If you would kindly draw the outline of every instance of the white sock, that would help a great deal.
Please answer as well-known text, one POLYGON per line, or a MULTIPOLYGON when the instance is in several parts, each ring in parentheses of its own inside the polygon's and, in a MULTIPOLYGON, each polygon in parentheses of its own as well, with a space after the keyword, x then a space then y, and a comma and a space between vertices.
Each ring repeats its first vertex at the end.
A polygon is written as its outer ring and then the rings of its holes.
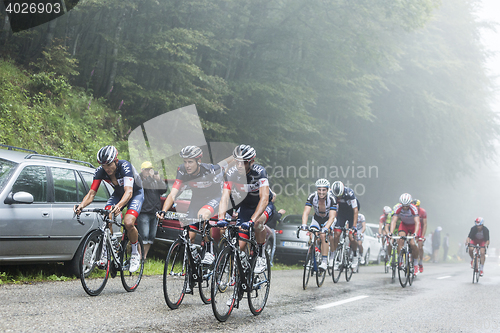
POLYGON ((134 242, 136 243, 132 243, 131 246, 132 254, 139 254, 138 251, 137 247, 138 243, 139 242, 134 242))

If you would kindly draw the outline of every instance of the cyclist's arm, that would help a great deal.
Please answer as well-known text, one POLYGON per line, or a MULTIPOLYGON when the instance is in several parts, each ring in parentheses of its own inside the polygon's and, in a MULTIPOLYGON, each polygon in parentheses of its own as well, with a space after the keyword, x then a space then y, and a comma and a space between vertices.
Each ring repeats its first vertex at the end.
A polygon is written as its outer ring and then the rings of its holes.
POLYGON ((414 215, 415 228, 415 232, 414 230, 415 235, 417 235, 419 230, 420 224, 419 217, 417 214, 415 217, 414 215))
POLYGON ((259 191, 259 202, 255 211, 251 218, 252 222, 256 222, 264 212, 266 208, 269 203, 269 186, 260 186, 259 191))
POLYGON ((332 225, 334 220, 335 220, 337 213, 337 211, 333 209, 330 209, 329 214, 329 218, 325 227, 329 229, 332 225))
POLYGON ((366 222, 362 222, 362 228, 361 233, 364 233, 366 229, 366 222))
POLYGON ((392 217, 392 219, 390 225, 390 234, 392 235, 394 232, 396 225, 396 224, 398 217, 395 213, 392 217))
POLYGON ((77 208, 75 208, 75 213, 77 210, 81 210, 80 211, 91 203, 92 203, 94 199, 97 192, 92 189, 89 190, 89 191, 83 199, 81 203, 79 204, 77 208))
POLYGON ((358 220, 358 211, 359 213, 358 207, 356 207, 352 210, 354 211, 353 221, 354 221, 353 223, 353 227, 355 227, 358 220))
POLYGON ((225 216, 228 206, 228 201, 230 196, 231 190, 228 188, 224 188, 222 194, 220 202, 219 207, 218 219, 221 220, 225 218, 225 216))
POLYGON ((379 226, 378 231, 379 235, 382 235, 382 225, 384 224, 380 223, 379 222, 379 226))
POLYGON ((469 244, 471 240, 470 237, 467 237, 465 243, 466 246, 468 246, 468 244, 469 244))
POLYGON ((233 156, 231 156, 217 163, 222 168, 225 170, 227 170, 230 164, 233 164, 234 160, 235 161, 233 156))
POLYGON ((422 237, 425 237, 427 226, 427 218, 424 218, 420 221, 422 222, 420 227, 422 228, 422 237))
POLYGON ((179 191, 177 188, 172 188, 169 194, 165 200, 162 209, 162 211, 168 211, 172 206, 174 202, 174 200, 177 195, 179 191))
POLYGON ((304 210, 302 216, 302 225, 307 225, 308 220, 308 216, 311 210, 311 206, 306 205, 304 208, 304 210))
POLYGON ((129 202, 133 195, 133 187, 131 186, 124 186, 124 193, 120 201, 117 203, 112 211, 112 214, 113 212, 115 216, 119 214, 125 205, 129 202))

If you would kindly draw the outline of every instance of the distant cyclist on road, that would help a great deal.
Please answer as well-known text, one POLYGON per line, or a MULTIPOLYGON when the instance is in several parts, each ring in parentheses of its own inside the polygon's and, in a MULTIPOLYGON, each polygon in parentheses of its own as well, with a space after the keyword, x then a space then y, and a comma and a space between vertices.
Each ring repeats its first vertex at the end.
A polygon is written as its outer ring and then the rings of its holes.
MULTIPOLYGON (((83 208, 92 203, 102 180, 113 186, 114 192, 108 200, 105 209, 109 210, 113 205, 114 207, 110 214, 118 215, 126 205, 128 208, 123 221, 132 245, 132 253, 130 261, 130 272, 136 272, 140 265, 140 255, 137 248, 138 238, 138 231, 134 225, 141 210, 144 199, 144 194, 142 186, 142 181, 139 174, 131 164, 131 163, 125 160, 118 160, 118 150, 113 146, 108 145, 100 149, 97 155, 97 161, 101 166, 97 168, 94 174, 93 182, 89 191, 80 204, 74 208, 75 213, 80 214, 83 208)), ((106 260, 106 244, 104 243, 101 259, 96 263, 99 265, 104 265, 106 260)))
MULTIPOLYGON (((164 218, 165 212, 171 208, 177 195, 189 187, 192 191, 192 196, 187 215, 188 218, 197 218, 201 215, 203 220, 207 220, 215 214, 215 211, 219 206, 223 180, 224 169, 233 159, 230 157, 215 165, 214 164, 200 163, 204 153, 201 148, 197 146, 186 146, 181 150, 179 154, 183 159, 183 163, 178 167, 176 179, 169 194, 166 199, 159 217, 164 218)), ((215 258, 212 243, 205 239, 205 255, 201 262, 208 265, 212 264, 215 258)), ((190 224, 190 228, 196 230, 200 230, 200 222, 190 224)), ((189 232, 189 236, 192 243, 195 242, 196 232, 189 232)))
MULTIPOLYGON (((266 230, 265 225, 272 216, 275 211, 273 201, 273 195, 270 187, 267 173, 264 167, 255 163, 256 152, 254 148, 248 145, 243 145, 236 146, 233 152, 233 156, 236 161, 236 165, 228 169, 225 182, 219 209, 219 219, 218 226, 224 227, 227 223, 224 219, 228 207, 229 201, 238 208, 238 217, 237 224, 243 229, 248 229, 253 223, 255 232, 255 238, 258 244, 258 254, 254 272, 258 274, 262 273, 266 268, 266 264, 264 247, 266 240, 266 230)), ((249 237, 248 232, 240 231, 240 237, 248 239, 249 237)), ((246 243, 241 240, 239 248, 243 250, 246 243)))
POLYGON ((359 251, 358 252, 358 262, 363 265, 365 264, 365 259, 363 255, 363 248, 362 243, 364 239, 364 233, 366 229, 366 220, 364 215, 360 213, 359 212, 356 227, 356 239, 358 246, 359 251))
MULTIPOLYGON (((353 234, 356 232, 355 221, 358 221, 359 202, 355 196, 354 192, 351 188, 347 187, 340 181, 335 181, 332 185, 332 193, 337 200, 338 209, 337 210, 337 221, 334 227, 334 248, 336 249, 338 244, 341 232, 341 228, 345 226, 347 220, 349 223, 348 228, 350 228, 349 234, 350 244, 352 251, 353 257, 357 256, 356 249, 357 251, 357 241, 354 240, 353 234)), ((357 264, 357 260, 353 260, 353 268, 355 271, 357 264)))
MULTIPOLYGON (((390 232, 391 236, 394 232, 396 227, 396 223, 399 218, 401 221, 398 231, 399 236, 409 236, 413 234, 417 235, 419 231, 419 220, 418 211, 416 207, 412 204, 412 198, 410 194, 405 193, 400 196, 399 204, 395 206, 394 213, 391 223, 390 232)), ((409 241, 414 261, 414 266, 416 266, 418 262, 418 249, 413 238, 409 241)), ((398 253, 399 253, 404 243, 403 239, 398 239, 398 253)))
MULTIPOLYGON (((483 276, 484 267, 485 259, 486 249, 489 245, 490 241, 489 234, 489 229, 484 226, 484 220, 481 216, 475 219, 475 226, 472 227, 466 240, 464 244, 469 245, 467 244, 483 246, 485 247, 480 249, 480 276, 483 276)), ((473 248, 469 246, 469 254, 471 258, 471 268, 473 268, 473 248)))
MULTIPOLYGON (((423 273, 423 256, 424 254, 423 247, 425 240, 425 235, 427 227, 427 214, 425 210, 426 209, 421 208, 420 205, 420 200, 416 199, 414 201, 413 199, 413 204, 417 207, 420 223, 419 234, 418 232, 417 238, 419 251, 418 262, 419 273, 423 273)), ((417 271, 416 268, 415 271, 417 271)))
POLYGON ((383 214, 380 216, 379 221, 379 227, 378 234, 381 235, 386 235, 389 233, 387 232, 385 227, 386 225, 386 223, 390 223, 393 213, 392 208, 388 206, 384 206, 383 210, 383 214))
MULTIPOLYGON (((320 250, 322 255, 322 261, 318 268, 325 270, 327 270, 328 263, 327 262, 329 245, 326 241, 326 235, 328 234, 336 215, 337 206, 335 197, 329 193, 330 182, 326 179, 318 179, 315 184, 317 189, 317 191, 310 194, 307 199, 302 216, 302 224, 301 226, 302 230, 307 230, 307 225, 309 213, 310 213, 312 208, 314 208, 314 215, 312 218, 311 227, 315 227, 319 230, 321 230, 320 236, 321 244, 320 250)), ((330 257, 331 265, 333 265, 333 255, 330 257)))

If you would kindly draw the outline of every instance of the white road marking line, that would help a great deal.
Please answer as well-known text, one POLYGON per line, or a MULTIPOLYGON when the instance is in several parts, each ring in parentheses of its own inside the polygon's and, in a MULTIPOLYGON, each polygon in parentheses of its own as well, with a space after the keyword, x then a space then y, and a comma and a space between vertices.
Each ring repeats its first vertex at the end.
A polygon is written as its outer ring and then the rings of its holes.
POLYGON ((369 297, 370 296, 359 296, 348 299, 331 303, 315 307, 315 309, 324 309, 340 305, 351 302, 355 301, 369 297))
POLYGON ((437 278, 438 279, 444 279, 452 277, 450 276, 445 276, 437 278))

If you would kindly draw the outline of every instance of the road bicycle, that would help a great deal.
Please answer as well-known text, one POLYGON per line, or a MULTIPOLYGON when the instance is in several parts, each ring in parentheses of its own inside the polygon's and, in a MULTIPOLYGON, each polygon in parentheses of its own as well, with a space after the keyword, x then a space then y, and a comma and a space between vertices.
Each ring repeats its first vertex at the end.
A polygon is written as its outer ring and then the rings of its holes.
MULTIPOLYGON (((164 264, 163 281, 163 289, 165 301, 170 309, 177 309, 183 301, 185 294, 192 294, 197 284, 200 296, 203 303, 208 305, 211 301, 211 282, 213 275, 215 260, 209 264, 202 263, 202 259, 207 251, 207 246, 199 246, 190 242, 189 232, 194 232, 201 235, 202 241, 206 239, 213 242, 212 238, 209 231, 212 226, 208 220, 203 220, 201 216, 198 218, 185 218, 180 220, 183 230, 176 241, 172 244, 169 250, 164 264), (191 229, 189 223, 200 222, 200 230, 191 229)), ((212 251, 216 252, 216 247, 214 246, 212 251)), ((217 253, 213 253, 215 257, 217 253)))
POLYGON ((240 237, 239 233, 240 227, 235 225, 229 224, 226 228, 226 239, 225 246, 221 251, 216 261, 211 291, 211 302, 214 315, 221 322, 225 322, 232 312, 234 308, 238 308, 240 302, 246 294, 250 310, 255 315, 259 315, 263 310, 265 306, 269 295, 271 280, 271 271, 268 252, 264 250, 266 264, 265 269, 261 272, 255 272, 255 268, 258 254, 258 247, 254 233, 253 224, 249 228, 249 239, 240 237), (246 244, 244 250, 240 250, 239 242, 243 240, 246 244))
POLYGON ((389 238, 387 235, 381 235, 377 233, 376 236, 381 244, 381 248, 379 252, 377 261, 378 263, 383 262, 384 266, 384 272, 387 273, 389 272, 389 268, 387 265, 388 260, 389 262, 390 253, 389 255, 387 250, 388 246, 389 238))
MULTIPOLYGON (((392 248, 390 256, 390 260, 391 266, 390 264, 391 272, 391 277, 392 281, 394 281, 396 276, 397 266, 397 240, 401 237, 397 236, 388 237, 390 242, 392 239, 392 248)), ((386 263, 386 272, 388 272, 389 268, 386 263)))
POLYGON ((473 248, 473 267, 472 265, 473 271, 473 277, 472 282, 474 283, 478 283, 480 275, 480 260, 481 256, 480 251, 481 248, 485 248, 485 246, 474 245, 474 244, 469 243, 468 246, 473 248))
MULTIPOLYGON (((344 226, 339 229, 341 229, 341 233, 338 245, 335 252, 333 273, 332 275, 334 284, 338 282, 342 273, 345 272, 345 277, 347 282, 351 279, 353 271, 352 266, 351 249, 349 245, 350 244, 349 235, 349 229, 344 226), (334 269, 338 266, 338 270, 334 269)), ((346 221, 347 226, 349 221, 346 221)), ((334 228, 339 228, 338 226, 334 228)))
MULTIPOLYGON (((97 213, 99 224, 99 228, 91 232, 85 239, 80 255, 79 266, 80 280, 85 291, 91 296, 96 296, 100 294, 108 281, 109 275, 113 278, 120 272, 121 281, 126 291, 131 292, 136 290, 142 278, 144 267, 144 248, 142 238, 138 234, 138 241, 137 250, 140 256, 140 262, 139 269, 130 273, 130 259, 132 255, 132 246, 123 223, 116 221, 116 217, 109 219, 111 210, 99 209, 84 209, 80 212, 89 215, 89 213, 97 213), (112 236, 110 228, 112 222, 123 230, 121 241, 112 236), (102 249, 105 249, 105 264, 99 263, 103 257, 102 249)), ((84 223, 80 218, 80 214, 76 214, 77 220, 82 226, 84 223)))
POLYGON ((326 275, 326 271, 318 267, 322 260, 322 256, 320 250, 321 246, 321 242, 319 234, 319 229, 314 226, 308 226, 306 230, 302 230, 299 225, 297 233, 297 238, 299 238, 300 231, 307 231, 312 234, 312 238, 310 241, 309 248, 306 255, 306 259, 304 264, 303 279, 303 289, 305 290, 308 284, 309 278, 315 274, 317 286, 320 287, 323 285, 326 275))
POLYGON ((408 284, 411 286, 414 278, 414 266, 413 257, 409 241, 415 238, 414 236, 393 236, 392 239, 403 239, 404 243, 399 253, 398 258, 398 275, 400 283, 403 288, 408 284))

